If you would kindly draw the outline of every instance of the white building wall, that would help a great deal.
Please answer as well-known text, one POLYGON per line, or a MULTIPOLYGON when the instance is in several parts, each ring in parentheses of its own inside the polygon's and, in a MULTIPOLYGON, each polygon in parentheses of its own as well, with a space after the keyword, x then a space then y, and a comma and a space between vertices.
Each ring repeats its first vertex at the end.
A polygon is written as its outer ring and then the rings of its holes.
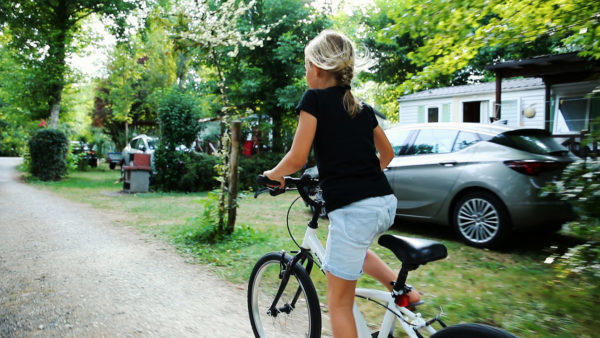
MULTIPOLYGON (((411 101, 399 102, 399 120, 400 124, 418 123, 418 107, 423 106, 426 112, 428 107, 439 107, 441 113, 441 108, 443 104, 450 104, 451 122, 463 122, 463 103, 466 102, 478 101, 483 102, 480 119, 481 123, 489 123, 490 119, 494 114, 495 98, 495 93, 482 93, 480 94, 456 95, 452 97, 438 98, 427 98, 411 101)), ((516 127, 544 128, 544 103, 545 93, 544 89, 536 88, 532 89, 515 91, 506 91, 502 93, 503 106, 501 112, 501 120, 507 120, 508 125, 516 127), (523 114, 524 109, 530 106, 536 111, 534 118, 526 118, 523 114)))
POLYGON ((418 104, 402 104, 400 105, 399 116, 399 123, 402 124, 412 124, 417 123, 418 119, 418 104))
POLYGON ((523 96, 521 100, 520 114, 521 113, 520 127, 533 128, 544 128, 545 124, 545 94, 543 90, 538 93, 529 93, 532 95, 523 96), (531 111, 535 112, 533 117, 527 117, 525 113, 531 113, 531 111))

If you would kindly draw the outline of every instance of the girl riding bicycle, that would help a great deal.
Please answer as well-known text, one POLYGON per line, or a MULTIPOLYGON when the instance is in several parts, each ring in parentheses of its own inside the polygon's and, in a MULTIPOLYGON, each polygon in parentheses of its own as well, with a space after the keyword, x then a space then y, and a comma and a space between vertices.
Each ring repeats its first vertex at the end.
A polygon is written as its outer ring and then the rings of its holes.
MULTIPOLYGON (((327 300, 330 313, 332 330, 335 337, 357 337, 352 310, 357 280, 363 271, 372 276, 391 290, 391 283, 398 277, 376 254, 368 249, 375 238, 393 224, 397 201, 383 171, 394 156, 392 148, 377 120, 371 107, 361 102, 352 94, 350 85, 354 75, 356 49, 351 41, 343 34, 326 29, 310 42, 305 49, 306 78, 309 88, 304 94, 296 108, 299 113, 299 122, 291 148, 278 165, 264 173, 269 179, 280 182, 284 186, 284 176, 292 174, 301 169, 306 162, 313 144, 323 196, 327 206, 330 223, 323 268, 327 277, 327 300)), ((413 290, 409 295, 411 304, 420 301, 420 295, 413 290)))

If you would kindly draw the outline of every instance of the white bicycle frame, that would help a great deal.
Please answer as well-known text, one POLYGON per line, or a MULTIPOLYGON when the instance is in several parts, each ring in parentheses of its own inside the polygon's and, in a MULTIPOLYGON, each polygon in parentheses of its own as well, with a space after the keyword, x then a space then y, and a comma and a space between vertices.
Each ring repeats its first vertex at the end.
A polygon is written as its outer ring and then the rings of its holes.
MULTIPOLYGON (((378 338, 387 338, 389 333, 394 329, 395 319, 398 319, 398 321, 408 336, 412 338, 418 338, 415 329, 424 329, 432 334, 437 331, 422 318, 420 313, 414 313, 404 307, 399 307, 395 302, 391 292, 373 289, 363 288, 356 288, 355 295, 367 299, 374 299, 386 305, 387 309, 380 327, 378 338), (396 316, 397 313, 400 317, 396 316)), ((301 247, 312 251, 321 266, 324 259, 325 250, 314 229, 307 227, 301 247)), ((356 302, 353 304, 353 312, 359 338, 370 338, 372 337, 364 317, 360 311, 356 302)))

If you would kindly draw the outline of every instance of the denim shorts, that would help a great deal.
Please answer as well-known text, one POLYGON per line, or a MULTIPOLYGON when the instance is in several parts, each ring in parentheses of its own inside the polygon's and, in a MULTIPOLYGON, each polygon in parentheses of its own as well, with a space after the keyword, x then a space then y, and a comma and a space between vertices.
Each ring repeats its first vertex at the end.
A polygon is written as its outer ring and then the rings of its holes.
POLYGON ((397 203, 396 197, 391 194, 385 196, 368 198, 353 203, 328 213, 330 222, 323 266, 323 270, 327 271, 337 277, 348 280, 356 280, 362 275, 362 266, 368 249, 376 237, 385 231, 393 224, 397 203))

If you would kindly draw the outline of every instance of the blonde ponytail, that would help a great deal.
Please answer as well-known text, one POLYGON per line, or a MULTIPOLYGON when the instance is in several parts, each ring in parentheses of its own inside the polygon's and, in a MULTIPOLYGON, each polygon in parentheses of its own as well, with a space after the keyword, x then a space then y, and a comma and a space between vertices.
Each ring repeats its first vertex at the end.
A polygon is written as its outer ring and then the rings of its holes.
POLYGON ((345 93, 343 99, 343 103, 344 107, 350 116, 354 117, 359 113, 362 108, 362 103, 351 93, 351 82, 354 76, 355 57, 356 53, 354 45, 351 40, 342 34, 331 30, 325 30, 312 40, 308 44, 305 49, 305 54, 306 62, 314 65, 320 68, 331 72, 335 77, 338 85, 345 88, 345 93))

